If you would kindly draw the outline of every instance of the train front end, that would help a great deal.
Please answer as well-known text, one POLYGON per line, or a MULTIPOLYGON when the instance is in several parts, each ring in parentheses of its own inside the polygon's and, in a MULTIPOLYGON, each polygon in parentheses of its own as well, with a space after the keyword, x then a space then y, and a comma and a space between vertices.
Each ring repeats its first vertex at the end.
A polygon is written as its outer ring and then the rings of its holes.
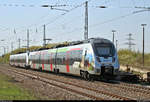
POLYGON ((95 56, 95 74, 97 74, 103 76, 116 76, 118 72, 120 67, 118 59, 117 52, 115 48, 113 43, 110 41, 106 39, 97 39, 92 42, 92 43, 95 56))

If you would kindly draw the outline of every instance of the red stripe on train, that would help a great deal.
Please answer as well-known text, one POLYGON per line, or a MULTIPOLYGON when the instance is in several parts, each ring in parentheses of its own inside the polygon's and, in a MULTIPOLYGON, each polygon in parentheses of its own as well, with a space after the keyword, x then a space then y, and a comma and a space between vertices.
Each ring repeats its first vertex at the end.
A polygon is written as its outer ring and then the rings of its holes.
POLYGON ((70 72, 68 63, 66 66, 67 72, 70 72))
POLYGON ((44 64, 42 64, 42 70, 44 70, 44 64))
POLYGON ((42 63, 42 70, 44 70, 44 52, 43 54, 42 58, 43 56, 42 63))
POLYGON ((71 51, 74 50, 81 50, 81 48, 72 48, 71 51))
POLYGON ((50 60, 50 66, 51 72, 53 68, 52 61, 52 55, 51 53, 50 60))
POLYGON ((33 65, 33 68, 35 68, 35 62, 33 65))
POLYGON ((50 66, 52 72, 53 68, 52 63, 50 66))
POLYGON ((66 68, 67 72, 70 72, 69 65, 69 51, 65 54, 67 54, 66 57, 67 61, 66 59, 66 68))

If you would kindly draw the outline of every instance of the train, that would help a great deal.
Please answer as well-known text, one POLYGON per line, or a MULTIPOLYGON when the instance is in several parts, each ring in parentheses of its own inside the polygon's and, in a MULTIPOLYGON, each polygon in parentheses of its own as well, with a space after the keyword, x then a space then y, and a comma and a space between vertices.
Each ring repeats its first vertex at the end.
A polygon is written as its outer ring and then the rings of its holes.
POLYGON ((94 76, 108 76, 112 77, 113 76, 117 76, 120 66, 118 58, 117 51, 114 45, 110 40, 102 38, 91 38, 87 40, 78 41, 74 41, 69 44, 65 46, 59 46, 59 45, 52 48, 39 50, 30 52, 16 54, 10 55, 9 64, 12 66, 27 68, 39 70, 43 71, 50 71, 56 73, 66 73, 75 75, 80 76, 85 79, 90 79, 94 76))

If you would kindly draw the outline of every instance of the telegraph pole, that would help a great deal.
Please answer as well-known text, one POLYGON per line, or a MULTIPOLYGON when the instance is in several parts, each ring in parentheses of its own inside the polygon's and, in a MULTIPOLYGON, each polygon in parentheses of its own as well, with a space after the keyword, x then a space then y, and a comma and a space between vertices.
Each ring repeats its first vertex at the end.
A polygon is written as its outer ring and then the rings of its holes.
POLYGON ((18 40, 19 44, 18 48, 20 49, 20 43, 21 39, 19 38, 18 40))
POLYGON ((114 44, 114 32, 117 32, 114 30, 112 30, 113 36, 113 40, 112 40, 114 44))
POLYGON ((11 42, 11 53, 13 50, 13 42, 11 42))
POLYGON ((88 1, 86 1, 85 4, 85 25, 84 29, 85 27, 84 35, 84 39, 87 40, 88 38, 88 1))
POLYGON ((141 24, 142 27, 143 25, 143 52, 142 57, 143 67, 144 65, 144 29, 145 31, 144 26, 146 26, 146 24, 141 24))
POLYGON ((29 29, 27 29, 27 51, 29 51, 29 29))
POLYGON ((6 53, 6 48, 4 46, 4 56, 6 53))
MULTIPOLYGON (((49 38, 50 39, 46 38, 46 26, 44 24, 43 29, 44 27, 43 32, 43 46, 46 46, 46 40, 51 41, 49 40, 53 40, 49 38)), ((48 42, 47 41, 47 43, 48 43, 48 42)))
POLYGON ((44 27, 43 36, 43 46, 46 46, 46 40, 45 29, 45 25, 42 27, 44 27))
POLYGON ((117 51, 118 44, 118 40, 116 40, 116 49, 117 51))

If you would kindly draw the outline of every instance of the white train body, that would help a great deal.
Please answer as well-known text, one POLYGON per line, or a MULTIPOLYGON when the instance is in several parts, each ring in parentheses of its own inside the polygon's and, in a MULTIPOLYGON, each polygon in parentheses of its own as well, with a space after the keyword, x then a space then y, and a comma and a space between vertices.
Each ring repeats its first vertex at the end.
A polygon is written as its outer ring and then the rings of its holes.
POLYGON ((15 66, 22 67, 26 67, 26 66, 28 62, 28 57, 27 53, 23 53, 19 54, 11 55, 9 61, 10 59, 10 65, 15 66))
POLYGON ((117 52, 112 42, 106 39, 98 38, 93 38, 95 39, 90 39, 84 42, 80 43, 76 45, 76 44, 64 47, 60 47, 51 49, 44 50, 32 52, 29 53, 29 59, 27 53, 12 55, 10 57, 10 65, 12 65, 24 67, 28 65, 33 69, 37 69, 49 71, 60 72, 73 74, 78 75, 80 75, 84 73, 87 73, 91 75, 117 75, 119 68, 120 67, 118 59, 117 52), (22 61, 22 63, 18 62, 19 59, 23 59, 27 61, 22 61))

